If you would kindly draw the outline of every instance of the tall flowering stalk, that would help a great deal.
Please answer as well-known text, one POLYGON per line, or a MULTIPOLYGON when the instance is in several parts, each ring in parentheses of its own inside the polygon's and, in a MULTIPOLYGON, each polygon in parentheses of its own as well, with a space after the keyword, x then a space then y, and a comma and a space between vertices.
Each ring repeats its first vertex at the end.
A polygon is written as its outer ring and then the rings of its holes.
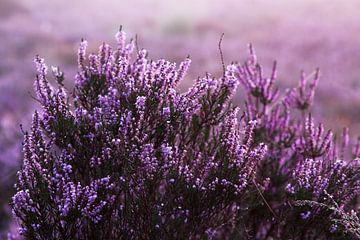
MULTIPOLYGON (((308 88, 303 74, 297 90, 290 90, 283 98, 275 86, 276 63, 269 78, 265 76, 252 47, 250 49, 251 58, 243 64, 232 64, 226 67, 222 77, 216 78, 208 74, 198 79, 184 94, 177 91, 177 85, 185 76, 191 61, 188 57, 179 66, 163 59, 151 61, 145 49, 134 54, 134 41, 127 42, 124 31, 116 34, 117 46, 113 48, 105 43, 100 46, 98 54, 86 54, 87 41, 81 40, 78 55, 78 72, 75 78, 75 89, 69 93, 64 86, 64 74, 57 68, 51 68, 58 87, 54 87, 49 83, 45 61, 38 56, 34 60, 38 73, 34 86, 43 110, 34 113, 31 130, 25 133, 23 147, 24 159, 22 167, 18 174, 17 191, 12 200, 13 211, 21 226, 20 233, 27 239, 327 239, 357 238, 358 216, 355 211, 360 183, 358 161, 343 159, 349 142, 348 131, 344 131, 342 144, 337 144, 330 131, 325 132, 323 125, 316 125, 310 114, 306 117, 312 102, 319 75, 317 70, 312 84, 308 88), (239 84, 245 87, 247 98, 243 108, 234 107, 231 100, 239 84), (296 108, 302 112, 302 118, 293 113, 296 108)), ((358 143, 353 150, 354 159, 360 155, 360 148, 358 143)))

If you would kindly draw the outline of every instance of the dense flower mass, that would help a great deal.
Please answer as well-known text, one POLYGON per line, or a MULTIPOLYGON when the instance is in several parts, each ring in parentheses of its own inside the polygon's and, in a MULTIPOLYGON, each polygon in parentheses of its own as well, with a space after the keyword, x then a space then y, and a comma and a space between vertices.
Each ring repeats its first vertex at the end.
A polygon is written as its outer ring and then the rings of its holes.
POLYGON ((23 146, 24 160, 18 175, 17 191, 12 200, 13 211, 21 226, 20 233, 27 239, 277 239, 331 239, 356 238, 360 236, 359 222, 356 210, 360 187, 359 165, 360 143, 355 144, 351 158, 348 153, 348 131, 344 131, 342 144, 338 144, 330 131, 325 132, 322 124, 316 126, 309 112, 320 71, 315 72, 314 81, 307 88, 305 75, 302 75, 298 89, 288 91, 282 97, 274 86, 276 78, 276 63, 270 76, 266 78, 251 46, 251 59, 243 64, 234 63, 225 68, 224 75, 217 79, 209 74, 197 79, 193 86, 183 93, 176 86, 185 76, 191 61, 188 57, 180 65, 164 60, 150 60, 146 50, 135 51, 134 41, 127 42, 123 30, 116 34, 117 45, 115 49, 104 43, 100 46, 98 54, 86 54, 87 42, 82 39, 78 53, 78 72, 75 78, 75 88, 70 93, 65 89, 63 73, 57 68, 51 67, 57 85, 56 89, 49 83, 46 64, 38 55, 34 60, 38 73, 34 86, 43 111, 34 113, 31 130, 25 133, 23 146), (231 100, 239 84, 245 87, 247 98, 243 108, 234 107, 231 100), (293 113, 298 108, 302 114, 293 113))

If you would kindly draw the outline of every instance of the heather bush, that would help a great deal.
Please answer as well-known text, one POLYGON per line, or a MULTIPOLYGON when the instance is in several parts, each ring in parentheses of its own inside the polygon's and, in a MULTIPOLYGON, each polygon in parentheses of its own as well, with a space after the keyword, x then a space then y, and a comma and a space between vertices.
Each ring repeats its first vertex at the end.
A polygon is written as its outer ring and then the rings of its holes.
POLYGON ((247 91, 247 101, 245 105, 245 121, 256 119, 258 123, 254 130, 254 143, 262 142, 268 146, 267 154, 259 164, 257 175, 258 182, 263 182, 262 193, 258 201, 254 200, 249 202, 250 208, 245 218, 246 230, 258 239, 266 239, 270 237, 277 239, 339 239, 360 237, 356 211, 360 184, 359 160, 360 152, 359 140, 354 145, 350 155, 349 150, 349 136, 348 129, 344 129, 340 143, 338 143, 330 130, 325 133, 323 124, 316 125, 309 109, 312 103, 316 86, 320 76, 318 69, 308 77, 302 72, 298 88, 286 91, 282 97, 278 97, 278 90, 273 87, 276 76, 276 61, 274 65, 270 77, 264 77, 262 69, 251 46, 250 47, 251 59, 238 67, 236 75, 247 91), (337 220, 340 212, 345 216, 351 215, 353 220, 352 225, 358 228, 350 227, 337 220), (309 85, 307 81, 313 76, 313 81, 309 85), (315 204, 305 204, 307 200, 315 204), (261 198, 265 203, 261 203, 261 198))
POLYGON ((69 92, 64 85, 64 74, 55 66, 52 70, 57 87, 50 85, 44 60, 38 56, 34 60, 38 73, 34 86, 42 111, 34 113, 30 132, 25 133, 23 145, 24 162, 18 174, 17 191, 12 200, 13 211, 21 226, 20 233, 27 239, 277 239, 350 239, 359 237, 359 217, 356 211, 360 180, 357 158, 360 154, 359 143, 355 144, 351 158, 348 152, 348 132, 344 131, 341 144, 337 142, 330 131, 325 132, 322 124, 316 125, 309 111, 320 72, 315 72, 313 82, 307 85, 307 77, 302 74, 298 89, 286 91, 284 95, 275 87, 276 63, 270 76, 266 78, 251 46, 250 59, 243 64, 235 63, 225 67, 222 77, 213 77, 208 73, 201 77, 185 92, 180 92, 176 86, 185 76, 191 61, 188 57, 179 66, 163 59, 150 61, 145 50, 135 51, 134 41, 126 42, 125 33, 121 31, 116 34, 117 46, 113 49, 103 42, 98 53, 86 55, 87 41, 81 40, 78 55, 78 72, 75 78, 75 88, 69 92), (244 87, 247 100, 240 109, 231 102, 239 84, 244 87))

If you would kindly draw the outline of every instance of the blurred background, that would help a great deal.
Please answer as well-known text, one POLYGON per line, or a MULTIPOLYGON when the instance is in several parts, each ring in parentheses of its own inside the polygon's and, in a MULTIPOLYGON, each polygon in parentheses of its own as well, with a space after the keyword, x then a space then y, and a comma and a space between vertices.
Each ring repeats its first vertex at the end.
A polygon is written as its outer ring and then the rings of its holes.
MULTIPOLYGON (((321 69, 321 78, 315 100, 314 113, 330 128, 338 133, 344 125, 349 127, 352 138, 360 134, 360 0, 291 0, 241 0, 162 0, 105 0, 101 1, 89 0, 64 1, 60 0, 0 0, 0 232, 5 233, 15 229, 8 205, 12 194, 15 175, 20 163, 22 134, 19 125, 23 124, 27 130, 33 110, 39 107, 31 97, 35 72, 32 60, 36 53, 45 58, 47 64, 61 67, 65 72, 67 84, 71 85, 76 71, 77 49, 81 37, 89 41, 89 52, 95 52, 103 41, 115 43, 114 35, 121 24, 130 37, 138 36, 138 46, 148 50, 151 58, 165 58, 178 62, 190 54, 193 62, 187 80, 180 86, 184 89, 191 84, 192 80, 208 71, 219 76, 222 70, 218 48, 218 44, 221 34, 225 34, 222 45, 226 65, 235 60, 243 61, 248 57, 247 44, 252 43, 262 64, 269 70, 274 60, 278 60, 278 84, 280 88, 296 87, 301 69, 310 75, 317 66, 321 69)), ((241 97, 236 95, 236 100, 240 101, 241 97)))

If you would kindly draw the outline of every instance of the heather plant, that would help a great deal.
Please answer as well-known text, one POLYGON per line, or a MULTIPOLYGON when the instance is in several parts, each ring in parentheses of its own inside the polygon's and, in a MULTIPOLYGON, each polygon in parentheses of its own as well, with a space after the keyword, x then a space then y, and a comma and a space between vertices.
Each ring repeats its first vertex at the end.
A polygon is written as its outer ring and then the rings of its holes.
POLYGON ((125 43, 125 32, 120 32, 116 35, 118 44, 115 50, 105 43, 101 45, 98 54, 85 55, 86 41, 81 42, 79 50, 79 71, 76 77, 76 84, 71 98, 67 97, 63 82, 64 76, 57 67, 53 69, 58 86, 56 90, 47 81, 47 68, 40 57, 34 58, 38 73, 35 85, 38 99, 43 109, 42 113, 34 112, 31 131, 24 136, 24 163, 18 174, 17 192, 12 201, 14 213, 21 222, 21 233, 27 239, 163 239, 199 238, 227 228, 232 229, 235 221, 238 217, 240 203, 256 171, 256 167, 267 150, 264 144, 253 145, 252 134, 256 122, 252 121, 245 126, 246 131, 242 134, 242 126, 238 120, 238 109, 231 105, 230 98, 237 86, 233 66, 228 68, 224 77, 217 79, 208 75, 200 79, 185 93, 179 93, 175 86, 184 77, 191 60, 187 59, 178 66, 165 60, 150 61, 145 50, 138 51, 135 61, 130 60, 135 42, 125 43))
POLYGON ((151 60, 145 50, 135 51, 134 41, 126 42, 125 33, 121 31, 116 34, 117 45, 114 49, 104 43, 100 46, 98 54, 86 54, 87 41, 81 40, 78 55, 78 72, 75 78, 75 87, 71 92, 64 87, 64 74, 56 67, 51 67, 57 87, 50 83, 44 60, 37 55, 34 61, 38 72, 34 86, 42 110, 34 113, 30 131, 24 134, 23 150, 24 158, 12 202, 13 211, 21 226, 20 233, 27 239, 261 239, 341 239, 358 237, 359 216, 356 211, 360 180, 357 158, 360 154, 359 142, 354 147, 353 156, 347 160, 348 131, 344 131, 341 144, 337 143, 330 130, 326 133, 322 124, 316 126, 310 111, 320 71, 315 72, 313 82, 307 85, 307 78, 303 73, 297 89, 286 91, 284 95, 275 87, 276 63, 269 78, 265 76, 252 47, 250 47, 250 59, 243 64, 234 63, 224 68, 223 76, 216 78, 208 73, 201 77, 185 92, 180 92, 177 87, 186 74, 191 61, 188 57, 179 66, 163 59, 151 60), (235 107, 231 100, 239 84, 244 87, 247 98, 243 108, 235 107))
MULTIPOLYGON (((262 193, 258 198, 264 202, 254 200, 250 201, 248 215, 245 221, 249 238, 266 239, 270 237, 277 239, 338 239, 343 239, 344 235, 349 238, 358 236, 348 229, 338 229, 334 227, 335 212, 328 209, 336 209, 337 214, 341 212, 343 217, 351 213, 352 219, 356 219, 356 211, 360 184, 359 159, 359 141, 354 144, 351 157, 345 158, 348 154, 349 136, 348 129, 344 129, 341 139, 341 143, 337 143, 330 130, 325 132, 323 124, 315 125, 314 121, 309 110, 313 101, 315 89, 320 75, 318 69, 308 77, 302 72, 299 85, 296 89, 286 91, 283 97, 279 97, 278 90, 273 87, 276 76, 276 62, 274 63, 270 77, 265 77, 252 47, 250 45, 250 60, 242 64, 238 64, 236 75, 247 91, 247 97, 244 114, 246 121, 257 120, 257 124, 254 130, 255 143, 263 142, 268 146, 268 150, 257 171, 257 179, 262 186, 262 193), (297 204, 300 201, 311 201, 318 204, 306 205, 297 204), (308 85, 307 80, 313 76, 313 81, 308 85), (327 208, 314 206, 332 206, 327 208), (335 200, 336 208, 332 205, 335 200)), ((358 222, 353 226, 359 226, 358 222)))

